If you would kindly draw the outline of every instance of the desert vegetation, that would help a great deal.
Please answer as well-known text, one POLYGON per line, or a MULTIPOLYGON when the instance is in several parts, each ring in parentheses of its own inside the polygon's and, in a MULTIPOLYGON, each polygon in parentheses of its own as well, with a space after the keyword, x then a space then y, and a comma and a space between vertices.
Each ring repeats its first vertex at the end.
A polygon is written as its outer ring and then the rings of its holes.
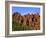
POLYGON ((12 31, 16 31, 29 30, 40 30, 40 15, 38 14, 31 14, 21 15, 20 13, 16 12, 17 13, 13 13, 12 16, 12 31))

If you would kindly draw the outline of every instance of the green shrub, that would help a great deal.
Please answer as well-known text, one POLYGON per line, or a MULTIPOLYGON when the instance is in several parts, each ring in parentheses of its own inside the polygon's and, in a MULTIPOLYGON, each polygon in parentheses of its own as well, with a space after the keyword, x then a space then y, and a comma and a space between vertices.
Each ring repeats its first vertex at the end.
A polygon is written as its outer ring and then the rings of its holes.
POLYGON ((30 26, 28 25, 24 25, 21 23, 19 23, 12 21, 12 31, 17 31, 28 30, 32 30, 30 26))

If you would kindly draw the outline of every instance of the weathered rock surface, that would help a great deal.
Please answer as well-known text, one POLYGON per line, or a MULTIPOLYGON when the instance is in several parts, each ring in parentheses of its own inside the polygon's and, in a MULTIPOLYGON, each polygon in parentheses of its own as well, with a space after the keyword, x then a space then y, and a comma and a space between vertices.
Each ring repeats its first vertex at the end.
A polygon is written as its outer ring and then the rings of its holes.
POLYGON ((40 30, 40 15, 38 14, 31 14, 30 16, 30 14, 22 16, 22 15, 17 12, 18 13, 14 13, 12 16, 14 17, 12 17, 14 21, 18 22, 16 23, 21 23, 25 25, 28 25, 32 27, 32 30, 40 30))

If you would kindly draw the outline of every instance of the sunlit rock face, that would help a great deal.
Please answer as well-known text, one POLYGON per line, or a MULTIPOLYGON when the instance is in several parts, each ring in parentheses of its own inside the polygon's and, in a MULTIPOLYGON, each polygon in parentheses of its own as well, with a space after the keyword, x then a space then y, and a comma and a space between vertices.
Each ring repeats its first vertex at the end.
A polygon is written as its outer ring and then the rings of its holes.
POLYGON ((31 26, 33 30, 39 30, 40 28, 40 15, 38 14, 31 14, 23 15, 23 16, 17 12, 12 15, 13 20, 17 22, 17 23, 21 23, 25 25, 31 26))

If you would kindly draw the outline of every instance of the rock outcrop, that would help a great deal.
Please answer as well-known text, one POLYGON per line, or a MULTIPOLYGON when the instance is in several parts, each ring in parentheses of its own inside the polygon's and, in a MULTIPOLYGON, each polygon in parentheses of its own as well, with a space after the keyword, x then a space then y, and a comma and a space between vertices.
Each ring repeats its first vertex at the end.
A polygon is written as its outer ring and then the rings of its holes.
POLYGON ((40 30, 40 15, 38 14, 30 14, 32 15, 28 14, 23 16, 17 12, 12 15, 13 20, 17 22, 17 23, 21 23, 25 25, 31 26, 32 28, 32 30, 40 30))

